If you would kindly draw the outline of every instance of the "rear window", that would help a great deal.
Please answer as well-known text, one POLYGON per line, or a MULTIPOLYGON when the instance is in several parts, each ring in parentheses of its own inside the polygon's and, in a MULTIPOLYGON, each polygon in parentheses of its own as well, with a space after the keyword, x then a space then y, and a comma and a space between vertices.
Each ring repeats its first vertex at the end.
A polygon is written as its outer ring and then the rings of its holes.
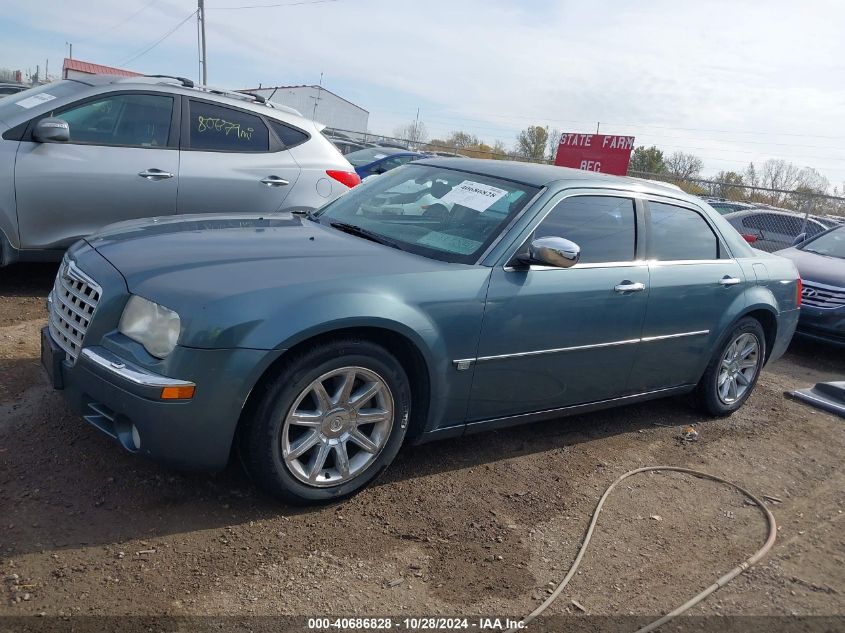
POLYGON ((652 258, 661 261, 696 260, 711 260, 719 258, 718 240, 706 221, 696 212, 690 209, 663 203, 649 202, 652 236, 652 258))
POLYGON ((269 150, 269 131, 260 117, 243 111, 208 103, 190 100, 190 148, 196 150, 238 152, 265 152, 269 150))
POLYGON ((392 148, 375 147, 359 150, 346 155, 347 160, 354 166, 360 166, 368 164, 404 150, 400 150, 392 148))
POLYGON ((306 132, 277 121, 270 119, 269 123, 278 138, 285 148, 290 148, 303 143, 310 138, 306 132))

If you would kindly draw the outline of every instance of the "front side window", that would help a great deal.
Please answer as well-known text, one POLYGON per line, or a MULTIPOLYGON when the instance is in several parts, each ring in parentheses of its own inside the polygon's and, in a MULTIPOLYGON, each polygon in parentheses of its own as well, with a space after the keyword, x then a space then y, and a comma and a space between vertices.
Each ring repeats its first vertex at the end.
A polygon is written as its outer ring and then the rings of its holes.
POLYGON ((399 249, 448 262, 474 263, 484 251, 500 234, 507 222, 522 209, 537 192, 536 188, 483 175, 411 163, 369 180, 322 208, 316 217, 320 223, 386 243, 399 249))
POLYGON ((696 212, 690 209, 664 203, 650 202, 652 249, 651 258, 662 261, 695 260, 712 260, 719 258, 718 240, 706 221, 696 212))
POLYGON ((213 104, 190 100, 190 148, 196 150, 236 152, 269 152, 269 131, 260 117, 238 110, 213 104))
POLYGON ((534 232, 533 238, 552 236, 564 238, 577 244, 581 250, 580 263, 627 262, 635 259, 636 239, 636 219, 633 199, 628 198, 601 196, 577 196, 566 199, 557 205, 543 220, 534 232))
POLYGON ((170 130, 174 97, 163 95, 139 94, 121 94, 98 99, 54 113, 69 124, 70 136, 69 143, 141 147, 167 147, 170 130))

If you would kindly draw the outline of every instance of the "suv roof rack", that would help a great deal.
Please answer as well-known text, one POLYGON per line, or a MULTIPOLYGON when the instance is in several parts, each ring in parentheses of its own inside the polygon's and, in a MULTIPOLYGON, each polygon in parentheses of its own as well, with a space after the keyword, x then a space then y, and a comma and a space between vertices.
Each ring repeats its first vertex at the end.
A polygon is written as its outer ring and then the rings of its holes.
POLYGON ((176 76, 167 75, 161 74, 153 74, 151 75, 144 75, 145 77, 173 79, 179 81, 183 87, 192 88, 196 86, 193 81, 187 78, 176 76))

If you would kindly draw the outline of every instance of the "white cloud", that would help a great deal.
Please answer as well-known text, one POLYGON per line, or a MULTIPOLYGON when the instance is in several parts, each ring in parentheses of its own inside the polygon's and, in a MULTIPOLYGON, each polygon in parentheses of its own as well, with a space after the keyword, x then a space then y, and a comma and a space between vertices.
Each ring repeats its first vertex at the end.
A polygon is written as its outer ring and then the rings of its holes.
MULTIPOLYGON (((641 141, 704 156, 707 170, 741 169, 747 161, 778 157, 819 168, 835 184, 845 182, 845 121, 841 115, 845 101, 845 46, 839 27, 845 22, 845 4, 831 0, 805 2, 720 0, 705 2, 567 2, 484 0, 347 0, 308 6, 242 11, 214 10, 215 6, 268 3, 272 0, 207 0, 211 83, 235 87, 256 83, 287 83, 326 74, 327 84, 359 85, 369 90, 355 99, 372 111, 371 126, 386 132, 415 114, 414 97, 424 104, 422 118, 433 131, 474 127, 479 135, 491 141, 535 122, 570 130, 592 131, 599 120, 606 131, 635 134, 641 141), (401 107, 390 93, 402 94, 401 107)), ((141 13, 132 25, 97 34, 143 5, 90 0, 71 9, 56 0, 44 0, 36 6, 15 7, 15 20, 35 28, 45 28, 44 15, 62 15, 56 47, 73 38, 89 41, 74 48, 80 58, 87 47, 104 63, 117 63, 155 39, 193 8, 192 0, 160 0, 141 13)), ((136 64, 166 59, 168 64, 196 75, 196 29, 189 23, 136 64)), ((18 48, 33 60, 44 57, 20 30, 21 43, 4 36, 4 48, 18 48)))

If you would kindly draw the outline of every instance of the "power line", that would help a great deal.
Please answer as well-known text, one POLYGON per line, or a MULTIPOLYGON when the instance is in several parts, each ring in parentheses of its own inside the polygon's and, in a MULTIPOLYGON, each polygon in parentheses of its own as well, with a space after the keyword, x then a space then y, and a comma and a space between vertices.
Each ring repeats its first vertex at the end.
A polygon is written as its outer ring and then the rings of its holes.
POLYGON ((115 23, 92 36, 81 40, 75 40, 78 42, 88 42, 104 35, 112 31, 126 23, 159 1, 160 0, 150 0, 133 13, 115 23))
POLYGON ((302 1, 287 3, 282 3, 259 5, 227 6, 229 7, 208 7, 208 10, 230 10, 253 9, 259 9, 272 8, 287 7, 320 4, 337 2, 341 0, 302 0, 302 1))
POLYGON ((166 39, 182 26, 186 22, 198 13, 195 9, 179 22, 171 29, 148 46, 121 63, 120 66, 125 65, 144 55, 166 39))

